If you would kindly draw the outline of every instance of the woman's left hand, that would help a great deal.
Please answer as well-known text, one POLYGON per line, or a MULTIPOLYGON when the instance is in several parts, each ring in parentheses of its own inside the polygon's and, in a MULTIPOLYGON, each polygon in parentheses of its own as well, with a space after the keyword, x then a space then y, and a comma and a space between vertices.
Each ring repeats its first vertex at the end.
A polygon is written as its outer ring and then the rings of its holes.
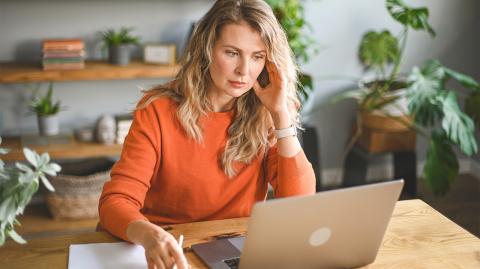
POLYGON ((287 81, 283 71, 278 68, 273 62, 267 60, 265 64, 266 69, 268 73, 270 83, 262 89, 257 79, 253 85, 254 91, 264 106, 268 109, 270 113, 278 113, 288 111, 287 106, 287 81))

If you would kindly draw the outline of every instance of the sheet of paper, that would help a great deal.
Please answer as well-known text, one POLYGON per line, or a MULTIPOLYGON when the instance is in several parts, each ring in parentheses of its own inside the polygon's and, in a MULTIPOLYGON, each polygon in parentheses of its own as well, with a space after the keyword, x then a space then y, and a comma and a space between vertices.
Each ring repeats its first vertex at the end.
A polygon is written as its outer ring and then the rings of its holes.
POLYGON ((145 257, 143 247, 123 242, 116 243, 106 243, 84 244, 72 244, 69 248, 69 253, 68 268, 71 269, 114 269, 143 269, 148 268, 145 257))

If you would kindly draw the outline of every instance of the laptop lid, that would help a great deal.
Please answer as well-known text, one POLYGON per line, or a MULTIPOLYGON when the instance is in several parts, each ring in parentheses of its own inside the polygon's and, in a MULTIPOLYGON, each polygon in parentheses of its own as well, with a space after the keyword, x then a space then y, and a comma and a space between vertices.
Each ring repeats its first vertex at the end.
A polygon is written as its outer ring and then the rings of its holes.
POLYGON ((395 205, 404 183, 402 179, 386 182, 322 192, 312 196, 295 197, 278 199, 255 204, 248 225, 248 233, 240 260, 240 269, 260 268, 351 268, 365 265, 374 261, 395 205))

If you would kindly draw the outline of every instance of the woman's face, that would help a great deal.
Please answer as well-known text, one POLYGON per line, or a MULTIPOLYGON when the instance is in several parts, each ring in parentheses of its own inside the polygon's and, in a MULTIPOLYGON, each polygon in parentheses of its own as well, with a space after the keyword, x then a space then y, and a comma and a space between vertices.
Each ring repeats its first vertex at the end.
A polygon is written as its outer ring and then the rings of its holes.
POLYGON ((255 81, 264 67, 266 58, 266 47, 258 32, 244 22, 237 24, 228 24, 223 26, 219 37, 214 46, 212 53, 212 62, 209 70, 213 83, 210 89, 211 96, 215 96, 224 100, 231 100, 242 95, 252 88, 255 81))

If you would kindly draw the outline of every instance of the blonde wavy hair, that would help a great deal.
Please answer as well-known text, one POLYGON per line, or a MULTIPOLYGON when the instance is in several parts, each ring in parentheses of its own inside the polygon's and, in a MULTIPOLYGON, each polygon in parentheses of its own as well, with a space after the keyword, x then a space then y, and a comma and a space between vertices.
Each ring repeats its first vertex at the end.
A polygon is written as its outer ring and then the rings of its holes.
MULTIPOLYGON (((287 97, 291 118, 295 126, 299 126, 299 116, 298 111, 300 104, 297 94, 298 70, 285 33, 275 17, 270 6, 261 0, 218 0, 196 25, 180 63, 181 68, 172 82, 156 86, 146 91, 143 100, 137 105, 137 109, 143 108, 159 97, 169 97, 178 104, 177 114, 178 120, 187 135, 200 144, 203 140, 203 130, 198 121, 201 116, 206 116, 212 107, 208 97, 208 90, 212 82, 209 70, 212 59, 212 52, 215 42, 219 37, 223 26, 228 24, 245 22, 259 33, 267 49, 267 59, 275 63, 279 69, 283 70, 287 81, 287 97)), ((234 167, 234 162, 242 162, 248 164, 261 152, 266 150, 270 144, 276 142, 272 138, 273 124, 270 114, 254 92, 252 89, 235 100, 233 120, 228 130, 227 142, 223 152, 219 158, 219 163, 226 175, 233 178, 238 172, 234 167)))

